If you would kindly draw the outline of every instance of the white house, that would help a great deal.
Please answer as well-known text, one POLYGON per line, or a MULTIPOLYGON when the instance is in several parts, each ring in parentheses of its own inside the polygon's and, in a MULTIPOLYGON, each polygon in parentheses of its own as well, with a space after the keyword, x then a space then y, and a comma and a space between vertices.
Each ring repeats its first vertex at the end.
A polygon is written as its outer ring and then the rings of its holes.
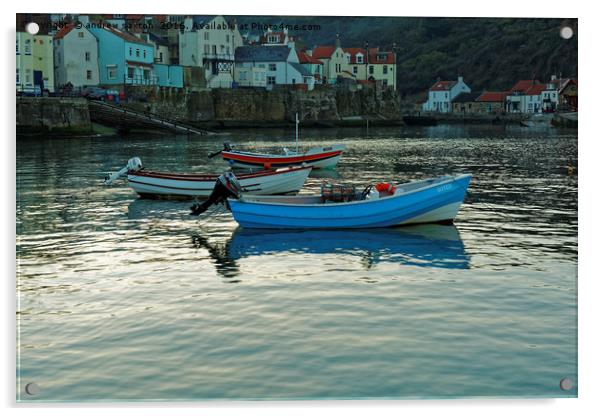
POLYGON ((306 51, 306 53, 316 59, 320 60, 323 64, 323 81, 334 85, 339 77, 349 78, 353 78, 349 65, 351 59, 349 53, 344 51, 340 44, 340 40, 338 37, 334 46, 316 46, 312 51, 306 51))
POLYGON ((542 111, 543 97, 549 95, 549 91, 547 91, 548 85, 542 84, 536 80, 520 80, 510 89, 510 93, 506 98, 506 102, 507 112, 516 113, 534 113, 542 111))
POLYGON ((60 29, 55 35, 53 40, 54 48, 54 63, 55 81, 58 86, 63 86, 69 82, 75 87, 99 84, 98 45, 97 38, 87 29, 82 25, 69 24, 60 29))
POLYGON ((236 66, 236 73, 239 77, 238 81, 241 86, 245 86, 245 80, 240 78, 240 74, 252 72, 252 68, 256 73, 265 71, 265 86, 269 89, 276 85, 306 84, 308 90, 313 90, 315 79, 311 71, 310 71, 300 63, 297 54, 295 50, 283 45, 278 46, 246 46, 238 47, 235 54, 236 66))
POLYGON ((205 70, 205 76, 208 88, 231 88, 234 74, 234 55, 236 48, 243 44, 241 35, 236 25, 228 23, 222 16, 210 17, 203 17, 197 16, 193 18, 188 16, 185 20, 185 29, 179 36, 179 64, 185 66, 202 66, 205 70))
POLYGON ((452 100, 461 93, 470 93, 471 89, 464 83, 462 75, 455 81, 438 81, 429 89, 428 100, 423 105, 423 111, 440 112, 452 112, 452 100))

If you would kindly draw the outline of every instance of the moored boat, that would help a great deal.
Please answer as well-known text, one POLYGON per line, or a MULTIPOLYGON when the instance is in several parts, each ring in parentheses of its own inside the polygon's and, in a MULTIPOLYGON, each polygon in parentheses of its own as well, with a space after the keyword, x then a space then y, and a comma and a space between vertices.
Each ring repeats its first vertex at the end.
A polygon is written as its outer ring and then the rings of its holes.
POLYGON ((289 166, 298 166, 304 164, 313 168, 319 169, 332 168, 336 166, 346 148, 346 145, 331 145, 333 146, 316 147, 302 153, 285 150, 285 154, 280 155, 263 153, 258 153, 239 151, 234 149, 221 151, 222 158, 233 168, 271 169, 289 166))
MULTIPOLYGON (((129 186, 142 197, 149 198, 174 198, 178 199, 207 198, 212 192, 219 174, 178 173, 152 171, 143 169, 141 163, 128 163, 128 169, 118 177, 126 176, 129 186)), ((262 195, 283 195, 298 192, 305 182, 312 168, 307 166, 301 166, 270 170, 237 175, 243 193, 262 195)), ((109 185, 117 177, 110 177, 104 182, 109 185)))
MULTIPOLYGON (((291 196, 287 197, 239 195, 232 187, 219 197, 215 196, 216 201, 227 197, 228 205, 235 220, 244 228, 304 229, 319 228, 329 229, 390 227, 410 224, 433 223, 452 223, 456 216, 465 197, 471 178, 470 173, 453 176, 445 176, 397 185, 379 184, 374 187, 370 185, 362 192, 357 192, 353 189, 343 188, 335 192, 330 188, 329 193, 315 196, 291 196)), ((216 188, 216 192, 224 190, 216 188)))

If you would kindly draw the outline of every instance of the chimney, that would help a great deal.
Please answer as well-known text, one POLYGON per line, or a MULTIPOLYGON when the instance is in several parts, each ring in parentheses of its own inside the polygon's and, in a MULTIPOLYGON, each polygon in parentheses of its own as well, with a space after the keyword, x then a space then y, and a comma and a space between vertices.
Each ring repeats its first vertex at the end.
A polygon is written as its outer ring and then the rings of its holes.
POLYGON ((77 19, 83 26, 84 24, 84 26, 89 24, 89 16, 87 15, 79 15, 77 19))
POLYGON ((184 20, 184 26, 186 31, 192 31, 194 22, 192 17, 190 16, 186 16, 184 20))
POLYGON ((341 47, 340 36, 337 32, 336 36, 335 47, 337 48, 341 47))
POLYGON ((313 52, 313 50, 311 49, 306 49, 305 51, 306 55, 311 56, 312 56, 313 52))
POLYGON ((458 76, 458 83, 463 83, 463 76, 458 76))
POLYGON ((551 81, 556 81, 557 78, 555 74, 551 76, 551 81))

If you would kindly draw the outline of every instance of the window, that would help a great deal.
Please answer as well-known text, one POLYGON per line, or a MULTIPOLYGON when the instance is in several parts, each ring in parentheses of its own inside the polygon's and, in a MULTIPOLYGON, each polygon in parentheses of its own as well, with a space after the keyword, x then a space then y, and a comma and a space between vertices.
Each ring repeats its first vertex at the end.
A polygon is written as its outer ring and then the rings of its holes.
POLYGON ((375 66, 371 65, 369 67, 369 73, 370 75, 374 74, 374 67, 375 66))
POLYGON ((292 80, 292 84, 296 84, 296 80, 294 77, 292 80))
POLYGON ((85 61, 90 61, 91 57, 91 56, 90 52, 85 52, 85 61))
POLYGON ((209 33, 210 32, 206 31, 204 33, 204 40, 208 40, 210 39, 209 37, 209 33))
POLYGON ((127 77, 130 79, 133 79, 135 74, 135 68, 131 67, 128 67, 127 73, 127 77))
POLYGON ((355 66, 353 68, 353 74, 357 74, 358 72, 358 68, 359 67, 355 66))
POLYGON ((388 74, 388 69, 387 65, 384 65, 382 69, 382 73, 384 74, 388 74))
POLYGON ((92 78, 92 72, 91 70, 87 70, 86 73, 86 78, 87 80, 91 80, 92 78))
POLYGON ((240 72, 239 78, 241 81, 245 81, 247 77, 247 73, 245 72, 240 72))
POLYGON ((144 80, 150 80, 150 70, 146 69, 143 72, 144 80))
POLYGON ((159 52, 159 62, 163 62, 163 53, 161 52, 159 52))
POLYGON ((267 76, 267 84, 270 85, 275 85, 276 83, 276 77, 274 76, 267 76))
POLYGON ((140 57, 140 49, 137 48, 136 51, 136 55, 134 56, 139 57, 140 57))
POLYGON ((270 35, 269 37, 268 35, 268 43, 278 43, 279 41, 279 37, 274 35, 270 35))
POLYGON ((16 53, 19 54, 19 40, 17 37, 16 44, 16 53))
POLYGON ((226 34, 226 42, 230 42, 230 38, 229 34, 226 34))
POLYGON ((226 48, 226 52, 229 56, 230 52, 230 48, 228 45, 226 48))
POLYGON ((83 31, 79 31, 78 34, 78 38, 84 38, 84 33, 83 31))
POLYGON ((363 56, 362 54, 358 54, 356 57, 357 64, 358 63, 360 64, 363 63, 363 56))
POLYGON ((388 84, 388 80, 386 79, 384 79, 382 80, 383 86, 387 86, 388 84))
POLYGON ((25 82, 27 85, 31 85, 31 71, 30 69, 26 69, 25 74, 25 82))
POLYGON ((30 55, 31 53, 31 42, 28 38, 25 42, 25 53, 26 55, 30 55))
POLYGON ((16 84, 19 84, 20 82, 20 75, 19 68, 16 68, 16 84))
POLYGON ((145 59, 147 55, 146 50, 143 50, 143 56, 145 59))
POLYGON ((133 51, 131 46, 129 49, 129 55, 132 56, 133 51))
POLYGON ((204 52, 205 54, 209 54, 210 52, 210 45, 206 44, 204 46, 204 52))
POLYGON ((275 63, 270 63, 269 66, 269 71, 276 71, 277 69, 277 67, 275 63))
POLYGON ((212 45, 212 54, 216 55, 217 53, 217 47, 216 45, 212 45))
POLYGON ((115 65, 107 65, 107 78, 110 80, 116 79, 117 77, 117 66, 115 65))

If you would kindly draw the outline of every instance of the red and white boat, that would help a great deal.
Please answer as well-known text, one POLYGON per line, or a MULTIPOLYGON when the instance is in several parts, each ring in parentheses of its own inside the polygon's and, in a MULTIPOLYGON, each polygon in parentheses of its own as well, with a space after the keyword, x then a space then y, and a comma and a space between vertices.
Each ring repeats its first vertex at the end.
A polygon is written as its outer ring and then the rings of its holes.
POLYGON ((232 168, 263 169, 274 169, 282 167, 306 165, 316 169, 334 168, 346 149, 345 145, 338 144, 329 146, 312 148, 305 152, 299 152, 299 121, 298 114, 296 114, 295 127, 295 138, 296 150, 294 151, 284 148, 281 155, 276 154, 258 153, 235 150, 231 147, 229 143, 224 143, 224 147, 222 150, 209 155, 210 158, 221 153, 223 160, 227 162, 232 168))
MULTIPOLYGON (((175 198, 179 199, 206 198, 210 195, 218 178, 219 174, 171 173, 145 170, 139 158, 133 158, 128 161, 128 166, 119 171, 108 176, 105 182, 106 186, 112 184, 114 180, 126 176, 129 186, 143 198, 175 198)), ((302 188, 312 168, 308 166, 300 166, 236 175, 244 193, 259 195, 280 195, 296 193, 302 188)))
POLYGON ((284 154, 280 155, 248 152, 235 150, 221 150, 222 157, 232 168, 240 168, 272 169, 289 166, 298 166, 303 165, 310 166, 317 169, 331 168, 335 167, 341 157, 343 152, 347 147, 344 145, 334 145, 330 146, 313 148, 303 153, 293 152, 285 150, 284 154))

